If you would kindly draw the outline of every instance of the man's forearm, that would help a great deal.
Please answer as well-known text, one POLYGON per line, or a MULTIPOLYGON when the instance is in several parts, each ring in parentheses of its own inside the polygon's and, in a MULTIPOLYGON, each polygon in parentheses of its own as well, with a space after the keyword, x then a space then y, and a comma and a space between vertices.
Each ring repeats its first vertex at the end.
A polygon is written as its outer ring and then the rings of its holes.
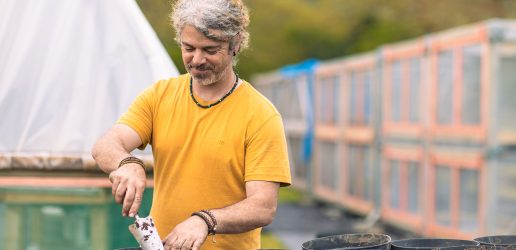
POLYGON ((229 234, 242 233, 261 227, 263 227, 271 223, 276 213, 276 206, 266 207, 258 206, 247 199, 233 205, 223 208, 210 210, 214 215, 218 223, 216 233, 229 234))
POLYGON ((139 137, 128 127, 124 125, 116 125, 111 129, 96 142, 92 150, 92 155, 95 160, 101 169, 108 174, 115 170, 121 160, 131 155, 129 153, 140 144, 139 137), (125 137, 125 142, 121 139, 125 137))
POLYGON ((217 221, 217 233, 241 233, 265 226, 271 223, 275 215, 277 206, 277 195, 279 187, 278 183, 262 181, 254 181, 256 182, 247 183, 246 186, 251 191, 246 199, 224 208, 210 210, 213 214, 217 221))
POLYGON ((101 170, 109 174, 117 168, 119 162, 126 157, 130 155, 128 151, 127 153, 124 148, 116 143, 112 142, 113 138, 108 138, 104 137, 99 139, 95 145, 92 151, 92 155, 95 160, 99 166, 101 170))

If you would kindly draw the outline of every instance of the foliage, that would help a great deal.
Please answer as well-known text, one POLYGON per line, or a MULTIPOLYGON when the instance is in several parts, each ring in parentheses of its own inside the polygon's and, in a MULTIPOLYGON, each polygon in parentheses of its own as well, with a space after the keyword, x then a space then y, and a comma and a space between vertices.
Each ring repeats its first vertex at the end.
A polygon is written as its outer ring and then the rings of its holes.
MULTIPOLYGON (((237 70, 243 78, 249 79, 250 75, 278 68, 284 65, 298 62, 308 58, 329 59, 372 50, 383 44, 422 36, 428 33, 496 17, 501 18, 516 18, 516 1, 510 0, 359 0, 244 0, 250 9, 251 17, 250 31, 251 35, 250 48, 241 55, 237 70)), ((169 0, 138 0, 138 2, 181 72, 185 72, 181 60, 179 48, 173 39, 174 33, 169 23, 168 13, 170 9, 169 0)))

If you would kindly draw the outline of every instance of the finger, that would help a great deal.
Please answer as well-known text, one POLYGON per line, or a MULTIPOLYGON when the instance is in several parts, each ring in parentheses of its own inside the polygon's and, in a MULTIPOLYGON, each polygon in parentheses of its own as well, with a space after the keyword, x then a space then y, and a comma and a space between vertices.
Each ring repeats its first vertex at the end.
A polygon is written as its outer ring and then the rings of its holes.
POLYGON ((191 242, 189 246, 188 244, 188 241, 187 240, 183 240, 182 239, 181 244, 177 245, 179 246, 179 249, 184 250, 190 250, 191 242))
POLYGON ((119 181, 120 179, 115 176, 114 172, 112 172, 109 176, 109 180, 112 184, 112 195, 114 196, 119 183, 119 181))
POLYGON ((180 240, 176 238, 177 239, 173 242, 172 246, 174 246, 171 248, 176 249, 182 249, 182 246, 184 242, 184 240, 180 240))
POLYGON ((170 233, 168 236, 167 234, 167 238, 166 236, 162 241, 163 246, 166 248, 167 248, 168 244, 168 240, 170 237, 170 233))
POLYGON ((166 240, 162 240, 162 244, 165 250, 171 249, 169 247, 169 243, 168 245, 166 240))
POLYGON ((127 216, 131 207, 132 207, 135 195, 135 192, 133 187, 129 186, 130 187, 127 187, 123 202, 122 211, 123 216, 127 216))
POLYGON ((115 201, 120 204, 123 202, 126 190, 126 185, 124 183, 120 182, 121 183, 118 183, 114 196, 115 196, 115 201))
POLYGON ((115 196, 116 196, 116 192, 120 183, 121 182, 117 179, 115 180, 114 181, 112 185, 112 195, 115 196))
POLYGON ((181 249, 181 248, 183 241, 182 241, 177 238, 177 236, 175 237, 173 237, 173 239, 171 243, 171 249, 181 249))
POLYGON ((181 249, 188 250, 192 249, 193 241, 186 240, 183 244, 181 249))
POLYGON ((200 250, 201 246, 203 242, 204 241, 199 240, 195 240, 197 241, 194 241, 191 249, 194 250, 200 250))
POLYGON ((114 179, 114 177, 113 172, 111 172, 108 177, 110 182, 113 183, 114 179))
POLYGON ((173 241, 172 239, 176 237, 172 234, 174 233, 170 233, 162 242, 165 248, 165 250, 173 249, 172 248, 173 241))
POLYGON ((142 189, 139 187, 137 187, 136 190, 132 204, 129 211, 129 216, 132 217, 136 214, 138 213, 139 208, 141 205, 143 194, 143 189, 142 189))

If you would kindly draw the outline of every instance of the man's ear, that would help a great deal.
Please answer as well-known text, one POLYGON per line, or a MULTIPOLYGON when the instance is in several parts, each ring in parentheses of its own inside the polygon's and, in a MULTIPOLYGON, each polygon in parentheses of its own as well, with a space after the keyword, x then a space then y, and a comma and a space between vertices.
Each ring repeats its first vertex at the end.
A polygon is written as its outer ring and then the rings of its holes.
POLYGON ((240 50, 241 40, 239 40, 235 45, 233 49, 233 56, 236 56, 237 54, 240 50))

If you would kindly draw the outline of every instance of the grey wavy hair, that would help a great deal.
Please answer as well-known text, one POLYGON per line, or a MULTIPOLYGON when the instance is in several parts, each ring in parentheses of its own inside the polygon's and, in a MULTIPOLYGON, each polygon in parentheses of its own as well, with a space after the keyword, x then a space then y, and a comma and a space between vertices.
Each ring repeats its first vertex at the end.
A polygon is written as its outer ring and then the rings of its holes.
POLYGON ((249 14, 247 9, 241 0, 178 0, 173 3, 173 7, 170 16, 173 26, 176 32, 176 36, 175 40, 180 44, 180 35, 183 29, 187 25, 192 25, 208 38, 217 41, 229 42, 229 52, 233 51, 238 44, 240 45, 237 52, 247 48, 249 41, 249 34, 247 30, 249 23, 249 14), (223 35, 215 36, 210 30, 221 30, 223 35))

